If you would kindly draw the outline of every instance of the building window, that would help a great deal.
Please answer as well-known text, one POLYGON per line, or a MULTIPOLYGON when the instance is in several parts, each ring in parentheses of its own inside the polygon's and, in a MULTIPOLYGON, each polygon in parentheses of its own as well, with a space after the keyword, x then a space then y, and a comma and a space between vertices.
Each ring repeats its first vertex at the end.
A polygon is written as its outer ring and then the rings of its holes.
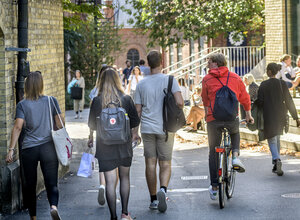
MULTIPOLYGON (((169 48, 169 64, 170 66, 174 64, 174 49, 173 45, 170 45, 169 48)), ((170 67, 170 71, 173 70, 173 67, 170 67)))
POLYGON ((285 9, 286 15, 286 45, 287 49, 286 53, 291 54, 292 56, 293 63, 295 66, 295 62, 297 57, 300 52, 300 1, 298 0, 287 0, 286 3, 286 11, 285 9))
POLYGON ((131 61, 132 65, 133 66, 137 66, 139 65, 139 61, 140 59, 138 50, 134 49, 130 49, 127 53, 127 59, 131 61))
MULTIPOLYGON (((177 44, 177 62, 180 62, 182 59, 182 46, 180 42, 177 44)), ((178 63, 177 66, 177 68, 180 68, 182 65, 182 63, 178 63)))

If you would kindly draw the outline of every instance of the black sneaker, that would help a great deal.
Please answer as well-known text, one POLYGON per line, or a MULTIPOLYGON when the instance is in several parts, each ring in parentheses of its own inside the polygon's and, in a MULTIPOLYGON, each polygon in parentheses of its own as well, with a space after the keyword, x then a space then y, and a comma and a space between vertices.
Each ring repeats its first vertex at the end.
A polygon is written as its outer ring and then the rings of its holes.
POLYGON ((282 163, 280 159, 277 159, 275 165, 276 163, 276 172, 278 176, 282 176, 284 173, 282 170, 282 163))
POLYGON ((277 172, 277 168, 276 163, 273 165, 272 172, 275 173, 277 172))

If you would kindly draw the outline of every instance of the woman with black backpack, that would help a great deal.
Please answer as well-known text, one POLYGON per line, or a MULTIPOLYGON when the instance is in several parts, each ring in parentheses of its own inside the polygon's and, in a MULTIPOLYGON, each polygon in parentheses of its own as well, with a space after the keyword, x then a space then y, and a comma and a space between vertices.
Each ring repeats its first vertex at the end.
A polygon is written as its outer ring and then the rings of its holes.
POLYGON ((276 74, 281 70, 281 64, 271 63, 267 67, 267 74, 270 78, 267 80, 262 82, 259 88, 258 93, 258 99, 256 100, 256 104, 263 109, 263 118, 264 122, 263 135, 263 139, 267 139, 272 156, 272 162, 274 165, 272 171, 279 176, 283 175, 282 167, 282 163, 280 157, 280 137, 283 133, 283 130, 286 125, 287 121, 287 110, 289 111, 294 120, 296 120, 298 128, 300 125, 300 119, 298 118, 297 111, 285 81, 275 78, 276 74))
MULTIPOLYGON (((128 212, 128 205, 130 189, 130 181, 129 177, 133 154, 132 147, 132 142, 140 139, 138 132, 138 126, 140 121, 133 101, 130 96, 124 94, 124 93, 120 79, 116 71, 111 67, 109 67, 101 74, 99 86, 98 90, 99 92, 98 96, 94 98, 91 106, 88 124, 91 130, 96 130, 96 157, 99 163, 99 172, 104 172, 106 183, 106 198, 110 211, 111 219, 117 219, 116 208, 116 193, 117 173, 118 171, 120 182, 120 191, 122 207, 122 211, 121 220, 132 220, 128 212), (108 133, 98 132, 101 131, 105 128, 110 127, 111 129, 108 133), (124 132, 116 132, 116 127, 123 129, 124 132), (115 134, 124 134, 119 137, 115 134), (105 114, 108 112, 112 112, 112 114, 105 114)), ((89 143, 93 143, 93 136, 89 136, 89 143)))

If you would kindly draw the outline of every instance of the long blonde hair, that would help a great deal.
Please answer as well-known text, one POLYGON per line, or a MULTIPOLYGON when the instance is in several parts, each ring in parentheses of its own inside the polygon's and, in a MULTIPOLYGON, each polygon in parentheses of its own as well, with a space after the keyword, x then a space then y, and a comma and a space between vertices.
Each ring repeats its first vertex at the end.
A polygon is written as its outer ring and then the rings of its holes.
POLYGON ((131 75, 135 75, 135 69, 138 69, 139 71, 139 75, 141 75, 141 71, 139 66, 136 66, 132 69, 131 74, 131 75))
POLYGON ((101 96, 102 104, 102 108, 106 108, 108 104, 112 102, 115 103, 120 103, 120 105, 122 105, 121 100, 121 95, 125 93, 124 92, 120 79, 117 73, 112 67, 108 68, 101 74, 100 78, 99 89, 98 87, 99 94, 97 95, 101 96))

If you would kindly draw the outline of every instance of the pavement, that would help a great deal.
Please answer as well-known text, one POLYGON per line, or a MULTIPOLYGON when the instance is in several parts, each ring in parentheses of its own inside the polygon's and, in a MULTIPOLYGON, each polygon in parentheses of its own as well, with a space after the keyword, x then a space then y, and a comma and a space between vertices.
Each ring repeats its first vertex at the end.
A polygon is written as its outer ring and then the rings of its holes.
MULTIPOLYGON (((133 163, 131 169, 131 189, 129 205, 129 211, 134 219, 147 220, 180 220, 217 219, 284 219, 300 219, 300 159, 288 156, 282 156, 284 176, 279 177, 271 172, 272 167, 270 154, 245 150, 241 150, 241 158, 246 167, 246 173, 237 175, 235 191, 232 199, 226 201, 224 209, 220 210, 218 202, 210 200, 207 189, 209 185, 208 168, 208 148, 205 144, 190 142, 180 143, 183 141, 179 139, 175 142, 172 164, 172 175, 168 190, 168 210, 164 213, 149 210, 149 196, 144 173, 143 145, 138 146, 134 151, 133 163)), ((107 205, 100 207, 97 202, 98 183, 98 167, 96 167, 91 178, 84 178, 76 176, 76 174, 89 132, 87 125, 88 109, 83 112, 83 119, 73 119, 73 112, 66 112, 66 127, 71 137, 77 145, 74 151, 70 172, 63 178, 59 180, 59 190, 60 194, 59 209, 62 220, 110 220, 109 211, 107 205)), ((46 193, 42 192, 38 197, 37 206, 37 219, 50 219, 48 203, 46 193)), ((4 217, 5 220, 18 220, 29 219, 26 211, 4 217)), ((121 213, 121 206, 119 200, 117 205, 119 217, 121 213)))

